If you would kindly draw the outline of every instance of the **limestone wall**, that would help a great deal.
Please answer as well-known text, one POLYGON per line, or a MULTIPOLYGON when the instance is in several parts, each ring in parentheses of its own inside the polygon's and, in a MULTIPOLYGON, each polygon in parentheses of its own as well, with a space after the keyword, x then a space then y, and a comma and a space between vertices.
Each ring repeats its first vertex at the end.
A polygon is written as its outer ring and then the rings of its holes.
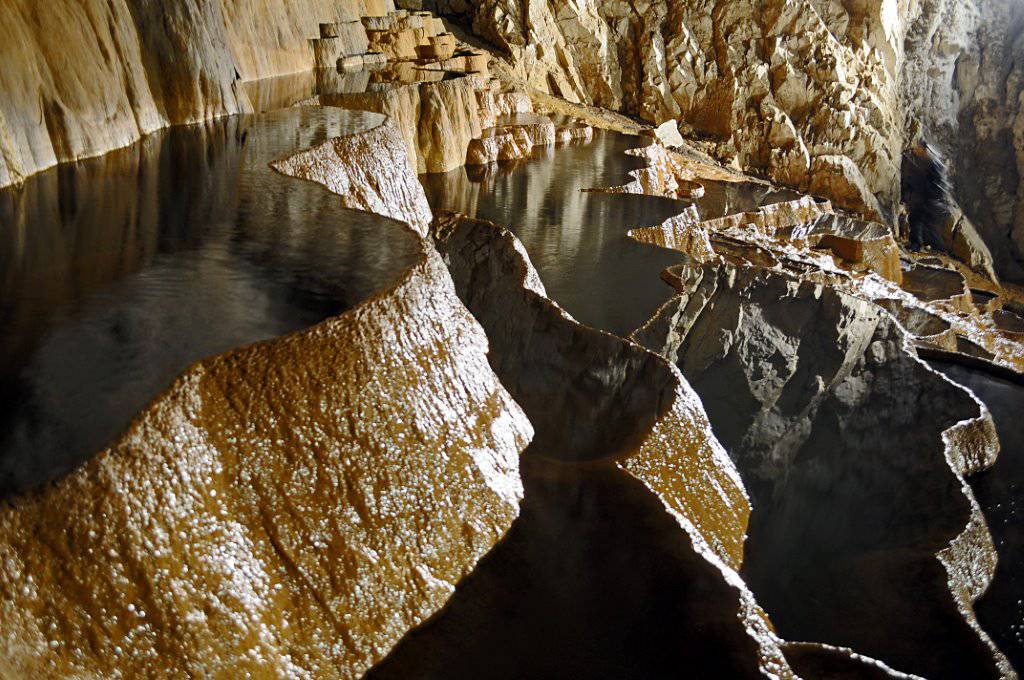
POLYGON ((899 194, 901 152, 920 128, 954 157, 958 195, 968 216, 978 224, 1003 276, 1024 277, 1024 189, 1024 116, 1021 112, 1024 7, 1014 0, 687 0, 543 2, 433 0, 424 4, 457 20, 507 56, 506 72, 537 90, 630 113, 654 123, 679 118, 685 131, 710 139, 716 156, 742 168, 817 194, 876 219, 887 218, 899 194))
POLYGON ((174 3, 157 0, 1 0, 0 5, 0 135, 0 186, 9 185, 59 162, 92 156, 132 143, 142 135, 169 124, 186 123, 251 109, 248 101, 237 82, 309 69, 314 65, 310 39, 317 36, 320 22, 351 22, 363 14, 378 14, 394 8, 390 0, 183 0, 174 3))
POLYGON ((718 156, 748 170, 760 171, 783 183, 824 193, 839 205, 879 217, 898 195, 901 120, 896 88, 904 28, 897 2, 867 2, 855 18, 839 11, 827 13, 809 0, 761 2, 714 0, 658 0, 651 2, 530 3, 527 10, 519 12, 517 3, 491 0, 461 11, 456 0, 438 0, 437 7, 461 18, 511 56, 512 72, 535 88, 632 113, 654 123, 678 118, 689 131, 712 138, 718 156))

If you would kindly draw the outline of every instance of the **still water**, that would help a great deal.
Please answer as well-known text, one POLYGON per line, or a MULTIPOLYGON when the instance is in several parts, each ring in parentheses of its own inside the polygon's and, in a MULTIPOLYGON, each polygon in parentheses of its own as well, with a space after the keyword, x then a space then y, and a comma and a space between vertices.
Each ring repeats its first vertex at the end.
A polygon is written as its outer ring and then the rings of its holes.
POLYGON ((970 368, 949 364, 934 363, 935 367, 959 384, 968 388, 988 406, 994 419, 1001 444, 1001 451, 995 467, 968 480, 985 515, 999 555, 996 575, 990 588, 976 603, 975 610, 980 622, 1016 669, 1024 669, 1024 532, 1024 429, 1021 425, 1021 416, 1024 412, 1024 387, 970 368))
POLYGON ((270 169, 267 163, 345 132, 363 115, 334 109, 301 108, 166 130, 124 150, 36 175, 22 187, 0 191, 0 401, 0 497, 33 487, 66 471, 111 443, 138 412, 193 362, 237 346, 293 332, 339 313, 395 280, 417 255, 416 239, 394 221, 340 208, 337 198, 318 185, 282 176, 270 169))
POLYGON ((551 298, 583 324, 625 336, 645 322, 671 295, 671 289, 658 278, 664 268, 682 261, 681 253, 641 245, 626 236, 629 228, 655 225, 681 212, 687 203, 643 196, 584 193, 583 189, 622 184, 628 171, 641 166, 641 161, 623 152, 638 145, 636 138, 596 130, 593 143, 543 148, 523 162, 480 168, 460 169, 444 174, 420 176, 433 211, 452 210, 509 227, 524 245, 551 298))
MULTIPOLYGON (((671 654, 654 652, 646 645, 665 631, 682 631, 695 618, 676 608, 687 576, 667 576, 679 559, 660 552, 665 571, 654 570, 645 556, 659 554, 651 524, 657 512, 638 510, 643 501, 627 492, 628 481, 610 474, 599 482, 583 474, 554 493, 548 475, 532 475, 529 461, 524 467, 526 494, 521 517, 508 537, 458 592, 448 608, 400 645, 372 678, 405 677, 415 668, 424 677, 545 677, 559 673, 574 677, 605 677, 601 674, 643 677, 674 677, 688 651, 678 644, 671 654), (619 535, 607 516, 632 517, 633 531, 619 535), (475 644, 462 643, 472 631, 475 644)), ((636 244, 625 235, 630 227, 654 225, 679 212, 686 204, 652 197, 579 193, 582 188, 620 184, 639 161, 622 153, 638 141, 611 133, 598 133, 593 144, 542 151, 523 163, 421 178, 434 210, 451 209, 509 226, 524 244, 551 297, 583 323, 624 336, 643 324, 672 293, 656 276, 662 269, 681 260, 680 254, 636 244)), ((749 556, 758 551, 765 573, 823 574, 837 557, 834 545, 857 539, 839 529, 804 547, 766 545, 752 530, 749 556)), ((1019 563, 1010 533, 994 528, 1005 565, 991 593, 978 606, 983 625, 1020 637, 1021 626, 1019 586, 1013 586, 1019 563)), ((707 183, 707 195, 696 203, 703 217, 712 218, 795 197, 760 185, 707 183)), ((755 504, 751 526, 782 531, 815 523, 818 513, 832 509, 832 499, 805 495, 790 500, 808 505, 796 516, 778 512, 770 503, 755 504)), ((762 578, 751 580, 756 594, 780 622, 819 614, 815 604, 762 578)), ((885 607, 857 601, 857 594, 876 591, 853 575, 835 579, 832 588, 844 589, 845 605, 825 610, 849 612, 851 621, 873 621, 885 607)), ((818 639, 829 624, 821 619, 809 623, 798 639, 818 639)), ((856 494, 863 481, 851 473, 842 482, 856 494)), ((923 652, 936 641, 921 641, 908 636, 908 644, 923 652)), ((883 624, 866 637, 890 638, 892 631, 883 624)), ((877 479, 865 493, 890 493, 877 479)), ((1010 493, 1002 487, 1000 503, 1006 503, 1010 493)), ((881 549, 897 557, 900 551, 883 545, 881 549)), ((1004 506, 989 518, 998 523, 1004 506)), ((997 634, 997 641, 1009 650, 1010 644, 997 634)), ((992 486, 1007 485, 1010 474, 992 486)), ((844 469, 826 471, 843 478, 844 469)), ((1019 398, 1009 408, 1021 411, 1019 398)), ((844 563, 836 569, 857 569, 844 563)))
MULTIPOLYGON (((522 241, 551 298, 581 323, 625 337, 649 320, 673 292, 658 276, 666 268, 684 260, 680 253, 637 243, 626 235, 631 228, 654 226, 682 212, 691 203, 643 195, 588 193, 583 190, 621 185, 629 179, 626 174, 645 165, 646 161, 624 153, 643 144, 638 138, 596 129, 593 143, 537 148, 530 159, 482 168, 461 168, 445 174, 423 175, 421 179, 433 211, 451 210, 506 226, 522 241)), ((695 202, 704 220, 749 210, 796 195, 759 184, 707 181, 705 196, 695 202)))
MULTIPOLYGON (((521 467, 525 491, 521 513, 507 536, 457 589, 447 607, 405 639, 367 677, 377 680, 416 678, 676 678, 682 676, 737 679, 756 676, 740 652, 750 640, 737 639, 735 596, 693 551, 688 538, 652 491, 615 466, 579 470, 549 461, 560 453, 530 450, 524 454, 521 467)), ((626 236, 629 228, 655 225, 681 212, 688 203, 636 195, 585 193, 581 189, 622 184, 641 161, 623 152, 640 144, 636 138, 598 131, 592 143, 539 150, 523 162, 421 177, 434 211, 453 210, 508 226, 523 243, 551 298, 584 324, 627 337, 675 293, 658 276, 663 269, 684 259, 678 252, 641 245, 626 236)), ((754 208, 765 196, 764 186, 716 184, 698 208, 708 217, 754 208)), ((578 414, 563 412, 567 428, 580 424, 578 414)))

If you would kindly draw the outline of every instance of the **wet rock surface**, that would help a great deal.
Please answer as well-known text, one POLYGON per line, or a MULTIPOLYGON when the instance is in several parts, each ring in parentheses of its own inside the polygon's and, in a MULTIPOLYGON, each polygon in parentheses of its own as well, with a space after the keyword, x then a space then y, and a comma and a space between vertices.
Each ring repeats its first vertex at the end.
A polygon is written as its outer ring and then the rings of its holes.
MULTIPOLYGON (((951 253, 906 253, 893 232, 900 152, 919 127, 908 116, 930 101, 926 132, 966 109, 934 81, 941 75, 976 102, 1013 99, 986 54, 972 62, 964 27, 999 14, 925 0, 904 3, 772 2, 532 3, 389 0, 181 5, 152 23, 150 7, 82 8, 91 23, 81 36, 39 35, 50 7, 27 12, 15 1, 7 31, 33 48, 12 48, 14 105, 0 108, 0 185, 58 160, 96 153, 168 123, 301 103, 383 113, 343 114, 355 125, 340 136, 304 119, 312 109, 260 118, 240 133, 209 132, 195 165, 213 169, 170 183, 205 198, 250 177, 249 152, 265 179, 228 206, 199 200, 216 224, 175 254, 205 253, 211 243, 269 273, 286 312, 267 335, 297 331, 195 363, 136 417, 114 444, 62 481, 0 506, 0 674, 78 676, 228 673, 298 677, 545 677, 552 676, 896 678, 1016 677, 973 614, 996 569, 996 553, 981 508, 963 479, 996 463, 996 429, 980 401, 922 365, 914 351, 1020 381, 1021 296, 994 275, 1007 251, 990 254, 967 216, 952 211, 942 234, 951 253), (45 78, 24 72, 92 54, 94 33, 104 60, 45 78), (297 115, 301 121, 269 145, 258 122, 297 115), (464 22, 488 45, 425 12, 424 5, 464 22), (740 173, 741 167, 822 197, 805 196, 740 173), (221 231, 232 209, 260 228, 221 231), (38 100, 46 130, 24 132, 38 100), (639 116, 636 120, 571 101, 599 102, 639 116), (635 140, 591 129, 592 123, 640 135, 635 140), (440 210, 454 209, 510 225, 506 228, 440 210), (218 134, 243 150, 218 154, 218 134), (92 19, 109 14, 108 40, 92 19), (96 110, 112 124, 87 129, 96 110), (257 82, 249 79, 298 69, 304 72, 257 82)), ((129 227, 152 219, 129 203, 68 199, 90 179, 62 174, 55 224, 101 221, 108 205, 129 227)), ((151 270, 167 245, 143 240, 142 250, 79 264, 87 288, 151 270)), ((1015 586, 1004 574, 982 619, 1002 645, 1019 632, 1004 616, 1015 586)), ((997 103, 972 121, 1004 136, 1014 107, 997 103)), ((1009 200, 992 201, 981 232, 1013 219, 1009 200)), ((214 290, 212 260, 185 290, 214 290)), ((1007 490, 996 486, 985 506, 998 519, 1007 490)), ((1015 532, 995 535, 1013 558, 1015 532)), ((244 300, 232 270, 223 289, 244 300)))
POLYGON ((665 300, 669 291, 656 275, 663 269, 680 261, 679 254, 638 244, 627 236, 630 226, 654 224, 678 214, 686 205, 675 200, 582 192, 584 188, 618 183, 627 172, 643 166, 643 161, 623 153, 636 144, 632 138, 597 130, 591 143, 539 149, 524 163, 499 165, 481 170, 461 169, 442 175, 423 175, 421 179, 434 211, 452 210, 508 226, 526 249, 548 294, 573 317, 589 326, 625 336, 649 318, 665 300))
POLYGON ((988 413, 968 394, 941 379, 905 349, 901 331, 878 307, 820 286, 755 269, 695 268, 684 280, 688 288, 635 336, 640 342, 675 362, 702 398, 714 430, 740 470, 754 506, 743 574, 784 638, 816 640, 854 648, 899 668, 929 677, 998 677, 1004 672, 994 649, 974 623, 969 601, 985 590, 996 558, 979 510, 960 475, 991 463, 999 446, 988 413), (867 406, 886 403, 884 410, 867 406))
POLYGON ((741 561, 746 498, 737 477, 708 429, 701 407, 679 376, 661 359, 623 340, 579 325, 547 299, 535 272, 512 233, 494 225, 453 215, 440 218, 433 230, 463 301, 484 327, 492 344, 488 359, 536 426, 536 437, 525 455, 526 494, 522 519, 436 618, 408 637, 369 677, 475 677, 485 671, 503 678, 569 673, 579 677, 600 677, 630 668, 651 677, 671 677, 682 663, 701 672, 755 678, 766 672, 790 675, 765 618, 732 569, 741 561), (566 388, 600 396, 597 403, 565 399, 566 388), (564 439, 564 422, 576 422, 576 439, 564 439), (487 303, 498 296, 508 305, 499 310, 487 303))
MULTIPOLYGON (((8 405, 0 438, 0 496, 26 490, 66 472, 111 443, 124 431, 131 419, 193 362, 238 346, 300 330, 349 309, 377 291, 395 283, 420 254, 416 236, 394 221, 344 208, 379 208, 382 201, 360 203, 354 196, 342 201, 322 188, 283 177, 268 165, 300 145, 313 145, 364 127, 377 129, 377 158, 388 158, 388 147, 378 144, 387 131, 373 115, 326 109, 298 109, 171 130, 115 155, 48 172, 0 195, 0 214, 5 225, 3 254, 3 389, 8 405)), ((408 186, 398 208, 425 223, 430 215, 414 176, 409 175, 419 199, 417 215, 408 186)))
MULTIPOLYGON (((394 221, 420 249, 399 280, 356 307, 301 333, 235 350, 195 365, 143 411, 115 444, 58 484, 0 506, 0 645, 8 672, 31 676, 214 674, 359 677, 410 628, 433 613, 517 516, 522 490, 517 461, 533 429, 486 364, 486 336, 460 303, 438 254, 407 225, 394 221)), ((408 157, 398 154, 372 188, 393 212, 408 206, 404 190, 416 184, 408 157)), ((349 142, 358 150, 360 134, 378 134, 383 118, 372 118, 349 142)), ((318 156, 285 164, 292 169, 315 166, 318 156)), ((343 157, 355 166, 374 160, 353 153, 343 157)), ((396 128, 387 127, 394 139, 390 148, 403 149, 396 128)), ((339 147, 330 142, 319 149, 327 157, 339 147)), ((278 174, 279 182, 303 182, 278 174)))
POLYGON ((999 461, 990 469, 968 479, 987 519, 1000 558, 992 584, 975 606, 979 621, 1005 653, 1015 668, 1024 667, 1024 577, 1024 541, 1018 529, 1022 511, 1021 489, 1024 482, 1024 430, 1020 425, 1020 415, 1024 406, 1024 389, 1019 382, 1012 382, 987 372, 953 364, 934 362, 933 366, 958 383, 972 390, 991 410, 1002 445, 999 461))

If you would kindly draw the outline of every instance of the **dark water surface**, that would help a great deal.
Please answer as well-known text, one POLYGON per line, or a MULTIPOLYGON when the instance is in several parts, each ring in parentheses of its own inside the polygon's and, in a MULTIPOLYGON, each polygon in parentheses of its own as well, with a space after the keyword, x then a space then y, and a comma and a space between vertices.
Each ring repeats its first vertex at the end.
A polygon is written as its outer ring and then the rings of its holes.
MULTIPOLYGON (((530 449, 524 454, 522 466, 525 494, 519 517, 507 535, 456 590, 447 607, 407 637, 367 677, 376 680, 395 678, 737 678, 753 677, 751 640, 738 634, 735 596, 710 564, 694 553, 688 537, 657 497, 641 483, 615 466, 578 469, 550 462, 561 454, 530 449)), ((675 293, 658 277, 662 270, 685 259, 681 253, 638 244, 627 236, 629 228, 656 225, 686 208, 685 202, 636 195, 584 193, 581 189, 622 184, 643 162, 623 152, 640 144, 639 139, 597 130, 593 143, 542 149, 522 162, 420 177, 434 210, 453 210, 508 226, 523 243, 551 298, 586 325, 627 337, 675 293)), ((763 197, 764 187, 716 186, 700 209, 708 217, 754 208, 763 197)), ((568 428, 586 419, 568 410, 560 414, 568 428)), ((540 392, 545 388, 531 380, 524 389, 540 392)))
POLYGON ((629 228, 655 225, 683 211, 687 203, 643 196, 584 193, 582 189, 623 184, 629 171, 642 165, 641 161, 623 153, 639 145, 639 139, 597 130, 592 143, 538 149, 530 160, 481 168, 463 168, 444 174, 420 176, 433 210, 452 210, 507 226, 522 241, 551 298, 583 324, 625 336, 645 322, 671 296, 671 289, 658 278, 662 269, 682 261, 682 254, 639 244, 626 236, 629 228))
MULTIPOLYGON (((617 186, 629 181, 628 173, 645 165, 646 161, 624 153, 643 144, 640 138, 597 129, 592 143, 538 148, 530 159, 478 168, 461 168, 445 174, 420 176, 433 210, 451 210, 506 226, 522 241, 550 296, 581 323, 625 337, 648 321, 673 292, 658 276, 666 268, 684 260, 678 252, 637 243, 626 235, 631 228, 654 226, 681 212, 691 203, 644 195, 585 193, 583 189, 617 186)), ((707 182, 705 196, 695 202, 704 220, 753 209, 763 204, 786 200, 797 195, 754 183, 707 182)), ((529 123, 533 117, 519 117, 529 123)))
POLYGON ((506 536, 459 585, 444 609, 402 640, 383 662, 366 674, 367 680, 507 680, 544 679, 602 680, 613 679, 664 680, 687 678, 742 680, 760 676, 749 662, 756 654, 751 640, 740 632, 735 592, 723 581, 717 569, 694 551, 688 536, 654 493, 630 475, 614 466, 591 469, 564 467, 527 454, 521 465, 526 496, 519 516, 506 536))
POLYGON ((29 488, 65 472, 112 442, 139 411, 191 363, 237 346, 302 329, 345 310, 396 279, 416 257, 416 240, 394 221, 340 208, 337 198, 319 186, 271 171, 267 163, 347 131, 359 115, 335 109, 301 108, 165 130, 129 148, 34 176, 22 187, 0 191, 0 404, 0 497, 29 488))
MULTIPOLYGON (((696 668, 697 677, 739 677, 735 669, 718 676, 679 645, 672 653, 645 649, 645 641, 656 640, 660 650, 666 630, 685 640, 694 617, 678 607, 678 599, 687 597, 678 554, 671 556, 654 545, 660 540, 651 528, 659 513, 625 491, 626 481, 610 475, 599 483, 585 475, 553 494, 547 477, 532 478, 528 463, 524 470, 526 494, 521 517, 506 540, 494 550, 441 614, 406 639, 372 677, 460 677, 629 677, 667 677, 696 668), (633 531, 620 533, 608 520, 628 518, 633 531), (656 554, 664 565, 656 570, 645 559, 656 554), (473 645, 464 642, 476 630, 473 645)), ((625 337, 644 322, 673 294, 657 277, 661 270, 683 259, 680 254, 637 244, 625 235, 630 227, 654 225, 681 211, 685 203, 649 197, 579 193, 581 188, 621 184, 642 162, 623 153, 640 140, 598 131, 592 144, 541 151, 525 162, 421 177, 434 210, 454 210, 509 226, 525 246, 551 297, 581 322, 625 337)), ((763 185, 707 183, 707 196, 696 202, 703 218, 713 218, 796 197, 792 192, 777 192, 763 185)), ((831 543, 844 540, 840 530, 817 545, 809 545, 792 560, 828 563, 831 543)), ((998 594, 998 583, 992 593, 993 610, 1006 614, 1008 602, 1018 603, 1019 595, 998 594)), ((873 584, 862 584, 844 593, 852 612, 871 605, 856 601, 857 593, 869 591, 873 584)), ((789 613, 815 609, 796 597, 782 606, 789 613)), ((752 522, 773 522, 777 515, 759 513, 755 505, 752 522)), ((984 625, 996 626, 983 601, 978 607, 984 625)), ((896 575, 908 579, 927 577, 906 570, 896 575)), ((886 607, 882 603, 862 620, 870 620, 886 607)), ((772 566, 786 570, 785 553, 772 566)), ((921 651, 942 641, 933 640, 920 642, 921 651)), ((824 498, 807 516, 830 503, 824 498)), ((821 627, 810 623, 811 640, 821 627)), ((1016 626, 1020 625, 1019 607, 1014 607, 1016 626)))
POLYGON ((952 364, 934 363, 934 367, 975 393, 989 408, 995 421, 1001 444, 1001 452, 995 467, 968 480, 985 515, 999 555, 996 575, 990 588, 978 601, 975 607, 978 619, 1015 668, 1024 670, 1024 387, 976 370, 952 364))

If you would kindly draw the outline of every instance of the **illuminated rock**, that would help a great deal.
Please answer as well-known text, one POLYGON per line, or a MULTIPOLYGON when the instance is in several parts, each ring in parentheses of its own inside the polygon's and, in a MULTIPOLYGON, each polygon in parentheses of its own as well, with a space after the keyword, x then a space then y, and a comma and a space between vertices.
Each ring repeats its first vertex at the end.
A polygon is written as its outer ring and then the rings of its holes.
POLYGON ((409 155, 417 162, 417 172, 446 172, 465 164, 471 141, 481 136, 483 119, 477 92, 485 86, 479 76, 462 76, 431 82, 403 83, 359 93, 326 95, 320 98, 323 104, 383 113, 394 119, 401 129, 406 140, 409 155))
MULTIPOLYGON (((5 669, 16 675, 131 677, 159 674, 359 677, 406 633, 444 604, 458 582, 505 532, 517 515, 522 491, 517 459, 532 435, 530 424, 486 364, 487 339, 457 298, 448 273, 433 248, 410 228, 409 238, 422 244, 421 258, 394 285, 340 316, 291 336, 246 347, 196 364, 138 416, 124 436, 78 471, 51 487, 0 507, 0 643, 5 669)), ((345 204, 419 222, 429 212, 395 127, 371 116, 376 125, 279 163, 278 168, 346 191, 345 204)))
MULTIPOLYGON (((491 365, 528 415, 537 433, 525 456, 560 461, 558 469, 585 475, 592 466, 597 474, 613 474, 616 464, 641 483, 685 535, 686 553, 698 555, 691 577, 716 593, 712 604, 688 611, 689 618, 679 624, 679 640, 698 639, 712 629, 720 639, 744 640, 731 660, 703 658, 707 668, 743 668, 741 675, 775 672, 785 676, 789 672, 766 618, 734 571, 742 564, 745 517, 749 510, 741 483, 710 430, 699 400, 676 370, 657 356, 629 342, 580 325, 547 298, 539 278, 518 240, 502 227, 454 215, 440 217, 433 227, 438 248, 450 269, 461 298, 489 334, 491 365), (504 301, 499 307, 489 303, 495 298, 504 301)), ((417 658, 420 643, 414 639, 385 669, 403 668, 417 658)), ((431 634, 425 633, 426 644, 433 644, 431 634)))

